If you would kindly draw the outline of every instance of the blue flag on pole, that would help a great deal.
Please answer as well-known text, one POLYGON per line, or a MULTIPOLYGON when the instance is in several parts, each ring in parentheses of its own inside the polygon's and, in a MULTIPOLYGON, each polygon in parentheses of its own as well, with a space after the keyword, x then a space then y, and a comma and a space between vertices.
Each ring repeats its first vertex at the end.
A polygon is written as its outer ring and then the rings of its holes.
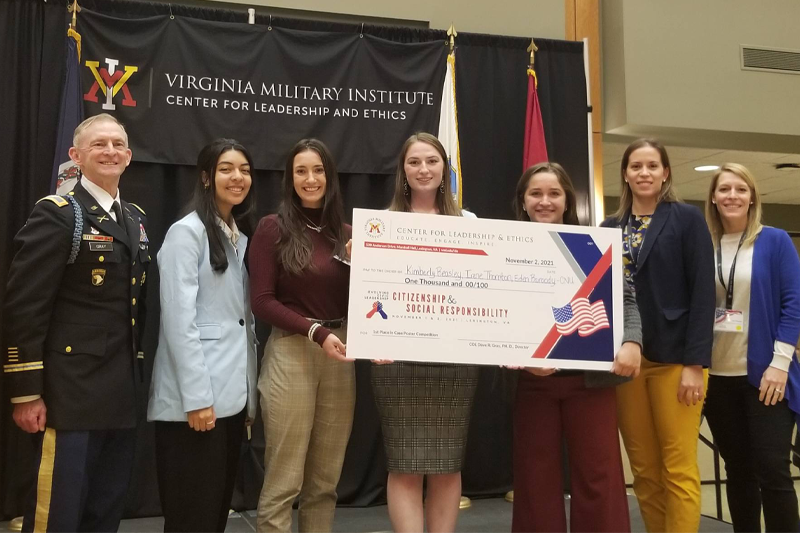
POLYGON ((83 106, 81 84, 79 72, 80 62, 80 34, 71 28, 67 32, 67 44, 65 82, 62 93, 55 151, 50 189, 52 193, 64 194, 73 188, 80 175, 79 169, 71 160, 68 153, 71 146, 74 130, 83 120, 83 106))

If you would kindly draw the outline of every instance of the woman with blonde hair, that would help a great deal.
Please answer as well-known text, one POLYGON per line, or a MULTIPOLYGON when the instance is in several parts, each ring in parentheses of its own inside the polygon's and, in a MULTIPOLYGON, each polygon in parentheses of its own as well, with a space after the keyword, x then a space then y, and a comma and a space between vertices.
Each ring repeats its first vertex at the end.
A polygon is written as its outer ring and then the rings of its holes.
MULTIPOLYGON (((438 532, 455 531, 461 493, 461 475, 472 403, 478 379, 477 366, 468 365, 375 361, 372 367, 372 385, 380 416, 388 469, 387 494, 389 516, 394 530, 398 532, 420 532, 427 521, 427 531, 438 532), (423 480, 427 476, 426 498, 423 512, 423 480)), ((476 217, 470 213, 460 210, 453 198, 451 185, 447 177, 447 154, 438 139, 429 133, 417 133, 408 138, 400 151, 394 195, 389 209, 394 211, 476 217)))
POLYGON ((761 199, 755 180, 746 167, 735 163, 726 163, 713 175, 704 209, 716 251, 716 320, 705 415, 724 462, 727 475, 726 490, 734 531, 761 531, 761 512, 768 532, 798 531, 800 524, 797 499, 790 470, 792 436, 796 412, 800 412, 800 367, 794 353, 800 330, 800 260, 786 231, 762 225, 761 199))
POLYGON ((676 199, 667 150, 655 139, 639 139, 628 146, 622 158, 621 171, 622 192, 619 210, 603 222, 602 226, 622 228, 623 242, 623 269, 634 290, 641 317, 643 335, 641 372, 638 377, 617 387, 619 425, 634 477, 633 484, 647 531, 698 531, 700 516, 700 477, 697 462, 697 443, 707 375, 706 367, 710 365, 714 312, 713 245, 701 211, 676 199))

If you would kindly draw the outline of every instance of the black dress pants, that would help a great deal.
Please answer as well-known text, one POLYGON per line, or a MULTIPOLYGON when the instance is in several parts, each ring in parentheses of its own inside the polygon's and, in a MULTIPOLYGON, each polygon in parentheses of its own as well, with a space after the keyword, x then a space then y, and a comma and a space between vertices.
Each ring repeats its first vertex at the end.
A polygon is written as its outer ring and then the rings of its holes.
POLYGON ((195 431, 185 422, 155 421, 156 461, 161 504, 165 521, 164 532, 198 532, 225 531, 238 466, 245 423, 245 412, 236 415, 217 419, 214 429, 205 432, 195 431))
POLYGON ((762 506, 767 532, 799 531, 798 503, 790 471, 790 465, 794 416, 785 400, 773 406, 768 406, 758 400, 759 390, 748 383, 746 376, 726 377, 711 375, 705 409, 705 414, 714 439, 724 460, 727 477, 726 492, 735 532, 760 532, 762 506))

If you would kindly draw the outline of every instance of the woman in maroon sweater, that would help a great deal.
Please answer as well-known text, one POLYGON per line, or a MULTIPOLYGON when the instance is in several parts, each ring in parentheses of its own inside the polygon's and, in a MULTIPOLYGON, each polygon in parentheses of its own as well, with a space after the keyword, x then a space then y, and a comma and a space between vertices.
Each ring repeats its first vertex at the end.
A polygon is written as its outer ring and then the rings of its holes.
POLYGON ((253 237, 249 253, 252 308, 256 318, 273 326, 265 351, 258 385, 265 433, 265 476, 258 507, 258 531, 291 531, 292 503, 300 494, 298 520, 299 532, 331 532, 337 495, 336 490, 352 425, 355 396, 355 368, 345 356, 346 322, 348 300, 349 266, 341 261, 352 229, 343 222, 343 203, 333 158, 325 145, 316 139, 305 139, 298 142, 288 156, 283 182, 283 198, 277 214, 262 218, 253 237))

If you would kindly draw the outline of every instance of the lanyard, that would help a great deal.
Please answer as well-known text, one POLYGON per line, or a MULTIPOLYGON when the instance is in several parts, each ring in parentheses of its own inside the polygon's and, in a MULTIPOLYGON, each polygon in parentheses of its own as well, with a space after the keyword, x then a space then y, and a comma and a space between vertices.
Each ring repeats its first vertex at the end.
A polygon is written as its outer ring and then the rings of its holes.
POLYGON ((726 289, 726 309, 731 310, 732 308, 734 284, 734 273, 739 251, 744 240, 745 233, 743 233, 738 244, 730 269, 728 284, 726 287, 723 277, 722 270, 722 260, 721 239, 716 251, 716 263, 719 280, 723 288, 726 289))

